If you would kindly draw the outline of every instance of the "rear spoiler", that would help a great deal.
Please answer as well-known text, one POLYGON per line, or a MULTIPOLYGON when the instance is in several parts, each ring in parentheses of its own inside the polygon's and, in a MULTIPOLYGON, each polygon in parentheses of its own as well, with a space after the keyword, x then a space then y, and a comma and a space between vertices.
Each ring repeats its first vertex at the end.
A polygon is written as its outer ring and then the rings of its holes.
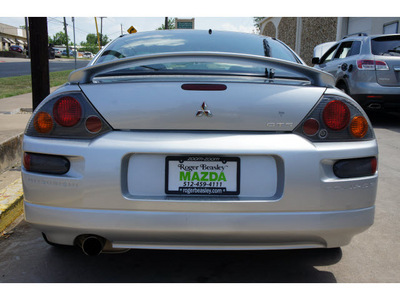
POLYGON ((145 64, 161 64, 167 62, 171 62, 172 58, 176 62, 193 62, 194 60, 198 62, 208 62, 212 61, 232 63, 233 62, 253 62, 261 65, 265 64, 265 68, 278 69, 296 74, 300 77, 305 77, 310 81, 312 85, 320 87, 334 87, 334 77, 330 74, 311 67, 288 61, 279 59, 254 55, 232 53, 216 52, 172 52, 170 53, 165 53, 137 56, 122 59, 118 59, 108 62, 82 68, 72 72, 69 76, 69 82, 72 84, 78 84, 91 83, 93 78, 100 73, 115 71, 123 66, 129 66, 133 67, 145 64))

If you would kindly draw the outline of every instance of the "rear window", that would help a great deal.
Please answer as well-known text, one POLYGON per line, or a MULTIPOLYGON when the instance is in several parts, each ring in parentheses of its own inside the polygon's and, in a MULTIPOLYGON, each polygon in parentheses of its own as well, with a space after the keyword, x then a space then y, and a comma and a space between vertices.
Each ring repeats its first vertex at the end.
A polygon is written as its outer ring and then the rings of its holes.
POLYGON ((400 35, 396 35, 392 36, 384 36, 376 38, 371 40, 372 54, 377 55, 400 55, 400 35))
MULTIPOLYGON (((168 34, 152 34, 139 36, 135 35, 131 37, 122 38, 109 45, 96 62, 100 63, 123 58, 131 57, 139 55, 188 51, 202 51, 221 52, 238 53, 265 56, 265 51, 263 39, 261 38, 243 34, 240 39, 236 38, 226 39, 228 38, 219 38, 218 34, 198 33, 188 34, 183 35, 174 33, 168 34)), ((268 44, 270 48, 270 56, 276 58, 282 59, 294 62, 298 62, 296 58, 288 48, 278 41, 268 38, 268 44)))

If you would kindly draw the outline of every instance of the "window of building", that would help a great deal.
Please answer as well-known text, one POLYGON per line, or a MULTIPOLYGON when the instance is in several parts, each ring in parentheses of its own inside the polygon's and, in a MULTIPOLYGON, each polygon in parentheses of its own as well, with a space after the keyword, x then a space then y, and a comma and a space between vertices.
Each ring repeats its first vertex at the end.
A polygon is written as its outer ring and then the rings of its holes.
POLYGON ((390 34, 399 33, 399 22, 394 22, 392 23, 384 24, 383 27, 383 34, 390 34))

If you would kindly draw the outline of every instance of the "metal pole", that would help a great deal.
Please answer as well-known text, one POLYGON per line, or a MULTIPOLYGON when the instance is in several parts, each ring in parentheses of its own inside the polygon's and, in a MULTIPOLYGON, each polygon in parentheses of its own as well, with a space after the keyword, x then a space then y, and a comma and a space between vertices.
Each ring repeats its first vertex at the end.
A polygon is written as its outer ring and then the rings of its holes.
POLYGON ((77 51, 75 39, 75 22, 74 17, 72 17, 73 27, 74 43, 75 54, 74 57, 75 57, 74 62, 74 67, 76 70, 76 63, 77 55, 77 51))
POLYGON ((66 38, 66 45, 67 57, 69 57, 69 50, 68 39, 67 28, 66 19, 64 16, 64 27, 66 38))
POLYGON ((48 40, 47 17, 29 17, 29 27, 30 39, 31 43, 29 49, 31 60, 32 95, 32 106, 33 110, 37 107, 44 98, 50 93, 49 70, 49 55, 48 40))
POLYGON ((103 18, 108 18, 106 17, 100 17, 101 21, 101 26, 100 41, 100 48, 102 45, 102 41, 103 37, 102 34, 103 20, 102 22, 103 18))
POLYGON ((30 43, 29 30, 28 21, 28 17, 25 17, 25 25, 27 40, 27 42, 28 46, 27 44, 28 52, 27 50, 28 55, 27 55, 29 59, 30 57, 30 43))
POLYGON ((100 41, 98 29, 97 19, 95 16, 96 31, 98 40, 99 50, 101 50, 100 43, 100 41))
POLYGON ((165 17, 165 30, 169 29, 168 26, 168 17, 165 17))

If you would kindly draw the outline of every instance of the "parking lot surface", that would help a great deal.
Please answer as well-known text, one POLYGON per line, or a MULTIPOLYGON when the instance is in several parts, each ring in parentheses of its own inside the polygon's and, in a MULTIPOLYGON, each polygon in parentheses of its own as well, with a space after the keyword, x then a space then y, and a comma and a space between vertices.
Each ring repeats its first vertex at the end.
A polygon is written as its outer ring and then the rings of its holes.
POLYGON ((101 282, 176 283, 185 282, 230 283, 234 282, 253 283, 305 283, 323 282, 328 283, 396 283, 400 282, 400 206, 399 202, 400 186, 400 114, 373 114, 371 118, 379 144, 379 179, 376 206, 375 224, 367 231, 355 237, 349 245, 338 249, 267 251, 187 251, 133 250, 119 254, 102 254, 96 257, 85 256, 79 249, 71 247, 56 248, 48 245, 43 241, 41 234, 20 218, 6 234, 0 237, 0 282, 6 283, 23 282, 43 282, 47 283, 60 282, 101 282))

